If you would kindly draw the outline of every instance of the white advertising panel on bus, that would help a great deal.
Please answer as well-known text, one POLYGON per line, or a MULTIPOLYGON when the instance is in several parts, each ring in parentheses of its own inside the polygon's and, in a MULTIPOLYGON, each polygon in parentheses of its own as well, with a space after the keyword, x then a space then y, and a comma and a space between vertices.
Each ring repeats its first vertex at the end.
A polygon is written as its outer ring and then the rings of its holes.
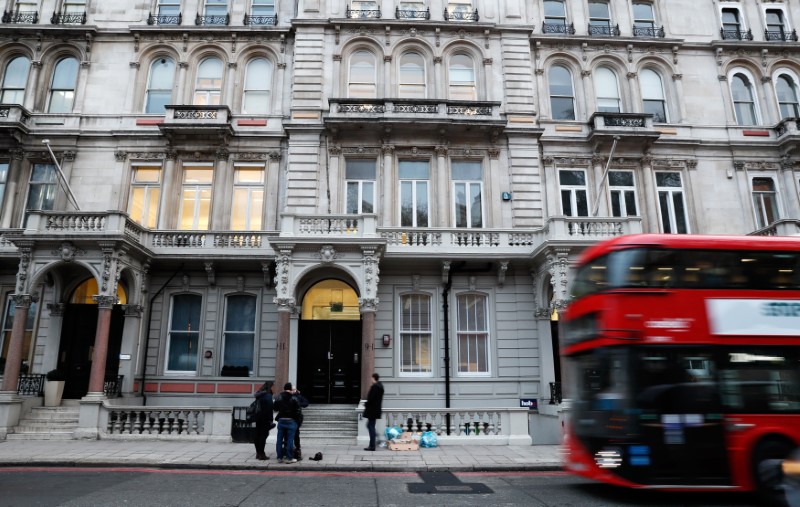
POLYGON ((706 299, 706 306, 711 333, 721 335, 800 336, 800 300, 752 299, 706 299))

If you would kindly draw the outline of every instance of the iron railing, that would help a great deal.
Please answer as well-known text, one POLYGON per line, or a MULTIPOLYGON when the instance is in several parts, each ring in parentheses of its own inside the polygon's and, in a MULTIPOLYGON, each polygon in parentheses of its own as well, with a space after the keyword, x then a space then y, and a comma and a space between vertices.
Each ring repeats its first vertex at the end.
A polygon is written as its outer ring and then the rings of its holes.
POLYGON ((550 392, 550 399, 549 404, 553 405, 562 403, 562 386, 560 382, 549 382, 550 392))
POLYGON ((86 12, 80 13, 58 13, 54 12, 51 18, 51 24, 85 24, 87 20, 86 12))
POLYGON ((721 28, 720 33, 721 39, 726 40, 748 40, 752 41, 753 39, 752 31, 749 28, 746 32, 739 29, 727 29, 721 28))
POLYGON ((649 27, 633 26, 633 33, 634 37, 665 38, 665 31, 663 26, 658 28, 654 27, 649 27))
POLYGON ((104 394, 108 397, 117 397, 121 396, 122 384, 124 375, 119 375, 113 380, 104 380, 104 394))
POLYGON ((395 15, 396 19, 423 19, 430 20, 430 8, 423 10, 402 10, 397 6, 395 15))
POLYGON ((791 41, 798 42, 798 36, 796 30, 792 30, 789 34, 782 29, 780 30, 765 30, 765 34, 764 37, 766 41, 791 41))
POLYGON ((457 11, 451 12, 447 10, 449 9, 444 9, 444 19, 447 21, 479 21, 479 14, 477 8, 472 11, 457 11))
POLYGON ((565 22, 561 23, 557 23, 544 21, 542 25, 542 33, 547 34, 556 34, 573 35, 576 33, 573 22, 568 24, 565 22))
POLYGON ((231 438, 234 443, 253 443, 255 435, 255 423, 247 422, 246 414, 247 406, 233 406, 232 411, 231 438))
POLYGON ((588 24, 588 34, 592 36, 619 36, 621 32, 620 33, 619 25, 612 26, 610 25, 596 25, 588 24))
POLYGON ((265 26, 270 25, 274 26, 277 25, 278 19, 277 15, 251 15, 245 14, 244 17, 243 24, 246 26, 265 26))
POLYGON ((45 376, 44 374, 19 374, 17 393, 22 396, 43 396, 43 391, 45 376))
POLYGON ((153 15, 151 12, 148 16, 147 23, 149 25, 181 25, 182 21, 182 16, 181 12, 176 15, 153 15))
POLYGON ((358 18, 377 19, 381 19, 381 12, 380 8, 374 9, 351 9, 349 4, 346 9, 346 18, 358 18))
POLYGON ((200 26, 218 25, 220 26, 225 25, 229 25, 230 20, 230 16, 228 14, 222 15, 208 15, 202 16, 197 13, 195 20, 195 25, 200 26))
POLYGON ((5 11, 2 17, 2 23, 27 23, 34 24, 38 23, 39 19, 38 11, 19 11, 13 12, 5 11))

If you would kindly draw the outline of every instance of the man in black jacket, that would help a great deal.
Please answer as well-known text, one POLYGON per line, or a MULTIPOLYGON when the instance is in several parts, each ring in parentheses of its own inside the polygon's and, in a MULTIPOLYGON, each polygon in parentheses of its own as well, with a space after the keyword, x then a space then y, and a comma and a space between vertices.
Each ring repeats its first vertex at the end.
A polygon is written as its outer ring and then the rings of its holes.
POLYGON ((255 393, 255 397, 259 405, 258 418, 256 419, 255 438, 254 442, 256 453, 256 459, 261 460, 269 459, 265 453, 265 446, 273 420, 273 382, 265 382, 261 388, 255 393))
POLYGON ((278 434, 277 433, 276 452, 279 463, 297 463, 297 459, 294 456, 294 437, 297 430, 299 417, 301 412, 299 404, 297 400, 293 395, 293 387, 291 383, 284 384, 284 391, 277 395, 274 401, 274 410, 278 412, 277 419, 278 424, 277 428, 278 434))
POLYGON ((372 373, 372 384, 368 392, 367 399, 364 406, 364 417, 367 418, 367 427, 369 434, 369 446, 363 450, 370 451, 375 451, 376 447, 376 420, 381 417, 382 409, 382 400, 384 393, 384 389, 382 385, 379 381, 379 373, 372 373))

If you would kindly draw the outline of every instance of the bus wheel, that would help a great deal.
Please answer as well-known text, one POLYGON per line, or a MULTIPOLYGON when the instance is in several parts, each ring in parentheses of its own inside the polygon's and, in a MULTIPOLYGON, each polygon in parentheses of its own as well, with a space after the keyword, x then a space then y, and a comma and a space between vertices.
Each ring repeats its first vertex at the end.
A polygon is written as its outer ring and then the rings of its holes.
POLYGON ((787 440, 773 438, 765 440, 758 444, 753 454, 753 476, 758 494, 770 505, 786 506, 786 490, 787 486, 781 466, 784 459, 791 454, 795 446, 787 440))

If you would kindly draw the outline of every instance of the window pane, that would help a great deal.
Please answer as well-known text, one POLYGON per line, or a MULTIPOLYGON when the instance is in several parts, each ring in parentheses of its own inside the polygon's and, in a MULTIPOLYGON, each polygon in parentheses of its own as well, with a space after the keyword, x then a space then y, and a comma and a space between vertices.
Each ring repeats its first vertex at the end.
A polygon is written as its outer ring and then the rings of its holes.
POLYGON ((160 58, 153 62, 151 67, 150 82, 149 88, 162 90, 166 89, 171 90, 174 76, 174 61, 170 58, 160 58))
POLYGON ((676 172, 657 172, 656 177, 657 187, 670 187, 681 188, 682 186, 680 173, 676 172))
POLYGON ((17 57, 10 62, 6 68, 3 84, 3 88, 20 88, 24 89, 26 85, 30 66, 30 60, 25 57, 17 57))
POLYGON ((399 179, 429 179, 429 165, 427 161, 414 161, 402 160, 399 165, 399 179))
POLYGON ((482 164, 478 161, 454 161, 452 164, 452 180, 471 180, 482 181, 482 164))
POLYGON ((565 17, 565 10, 563 1, 546 0, 544 3, 544 12, 545 16, 550 17, 565 17))
POLYGON ((170 328, 168 361, 167 369, 174 371, 195 371, 197 366, 197 359, 201 309, 201 296, 190 295, 178 295, 173 297, 172 314, 170 328))
POLYGON ((247 295, 228 296, 228 312, 226 318, 225 331, 251 332, 255 332, 256 306, 256 297, 247 295))
POLYGON ((52 89, 67 89, 71 90, 74 88, 77 77, 78 67, 78 60, 74 58, 65 58, 58 63, 55 68, 52 85, 52 89))
POLYGON ((348 159, 346 163, 346 179, 359 180, 374 180, 375 178, 376 164, 374 160, 366 160, 348 159))
POLYGON ((567 170, 560 170, 559 173, 559 181, 561 185, 577 185, 582 186, 586 184, 586 176, 583 171, 567 170))

